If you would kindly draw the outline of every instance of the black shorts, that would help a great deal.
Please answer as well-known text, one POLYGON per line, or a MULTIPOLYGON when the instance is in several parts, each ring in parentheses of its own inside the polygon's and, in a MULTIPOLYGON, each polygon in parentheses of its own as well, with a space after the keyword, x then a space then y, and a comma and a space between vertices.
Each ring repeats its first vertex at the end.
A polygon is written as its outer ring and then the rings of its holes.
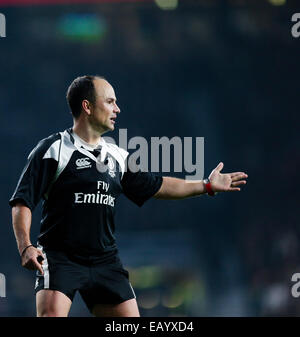
POLYGON ((91 313, 95 304, 117 304, 136 297, 129 280, 128 271, 124 269, 116 250, 105 254, 97 259, 84 259, 73 254, 69 254, 65 252, 52 250, 45 250, 40 246, 37 247, 43 251, 44 257, 43 266, 44 276, 38 270, 37 273, 35 288, 35 293, 42 289, 58 290, 66 295, 72 302, 77 289, 91 313))

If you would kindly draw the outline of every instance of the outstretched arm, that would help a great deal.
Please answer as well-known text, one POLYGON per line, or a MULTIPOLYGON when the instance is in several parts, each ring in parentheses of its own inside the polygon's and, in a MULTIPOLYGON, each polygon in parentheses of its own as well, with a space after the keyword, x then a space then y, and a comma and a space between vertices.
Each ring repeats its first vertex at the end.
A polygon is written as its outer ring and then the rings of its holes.
MULTIPOLYGON (((190 197, 198 196, 207 192, 205 185, 203 180, 195 181, 189 181, 172 177, 163 177, 163 181, 162 185, 160 189, 154 196, 155 198, 160 199, 166 199, 171 200, 182 199, 190 197)), ((246 184, 246 179, 248 176, 245 172, 221 173, 224 165, 221 161, 217 167, 213 170, 209 176, 212 192, 221 192, 240 191, 240 186, 246 184)))

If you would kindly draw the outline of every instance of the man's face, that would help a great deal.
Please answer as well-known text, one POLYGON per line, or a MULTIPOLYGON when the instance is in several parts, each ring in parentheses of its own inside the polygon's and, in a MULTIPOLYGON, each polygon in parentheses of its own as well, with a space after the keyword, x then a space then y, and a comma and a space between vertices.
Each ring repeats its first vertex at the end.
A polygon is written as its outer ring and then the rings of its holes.
POLYGON ((89 117, 91 125, 98 131, 102 134, 105 132, 114 130, 115 121, 120 110, 116 103, 116 98, 114 90, 112 86, 106 81, 102 79, 97 78, 94 80, 94 84, 96 96, 96 100, 94 105, 90 108, 91 114, 89 117))

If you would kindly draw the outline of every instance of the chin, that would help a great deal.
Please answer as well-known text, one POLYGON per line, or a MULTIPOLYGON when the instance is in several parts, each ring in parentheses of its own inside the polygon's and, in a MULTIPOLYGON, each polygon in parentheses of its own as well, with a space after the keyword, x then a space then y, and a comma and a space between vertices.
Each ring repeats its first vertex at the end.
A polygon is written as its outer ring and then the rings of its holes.
POLYGON ((110 126, 106 128, 104 132, 105 134, 107 132, 114 131, 115 127, 114 129, 114 126, 110 126))

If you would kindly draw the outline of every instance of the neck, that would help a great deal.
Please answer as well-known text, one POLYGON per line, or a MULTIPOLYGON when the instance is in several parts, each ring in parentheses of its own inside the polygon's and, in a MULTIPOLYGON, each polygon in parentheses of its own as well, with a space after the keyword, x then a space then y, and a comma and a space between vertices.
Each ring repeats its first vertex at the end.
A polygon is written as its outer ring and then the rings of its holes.
POLYGON ((82 125, 81 123, 74 121, 73 130, 78 136, 86 142, 92 145, 94 145, 98 144, 101 139, 101 134, 93 129, 92 128, 90 125, 82 125))

